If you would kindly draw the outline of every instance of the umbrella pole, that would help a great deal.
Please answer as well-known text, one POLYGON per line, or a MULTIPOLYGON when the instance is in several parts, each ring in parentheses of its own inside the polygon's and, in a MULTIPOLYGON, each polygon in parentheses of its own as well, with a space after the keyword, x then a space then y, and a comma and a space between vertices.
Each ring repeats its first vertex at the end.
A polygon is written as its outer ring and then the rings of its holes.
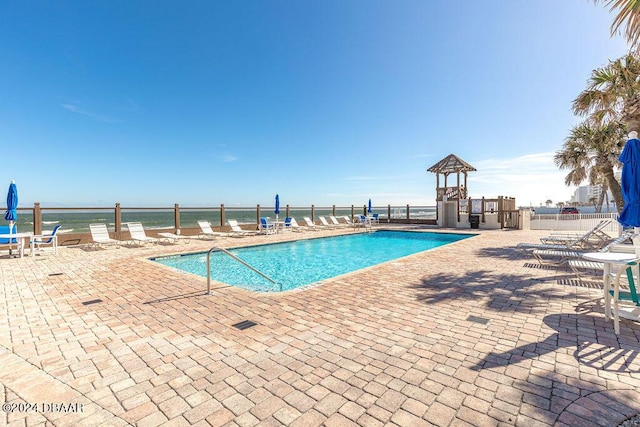
POLYGON ((12 236, 14 222, 13 221, 9 221, 9 255, 11 258, 12 254, 12 239, 11 234, 12 236))

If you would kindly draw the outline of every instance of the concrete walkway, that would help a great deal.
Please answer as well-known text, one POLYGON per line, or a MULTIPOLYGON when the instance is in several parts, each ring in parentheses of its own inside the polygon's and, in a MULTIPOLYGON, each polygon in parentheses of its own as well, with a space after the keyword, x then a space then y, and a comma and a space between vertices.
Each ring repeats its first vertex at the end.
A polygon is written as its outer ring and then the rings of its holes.
POLYGON ((513 249, 518 242, 534 242, 546 232, 482 231, 477 237, 342 276, 306 290, 261 295, 230 286, 215 285, 211 296, 203 294, 207 280, 155 264, 146 258, 166 253, 202 251, 214 245, 233 246, 339 233, 335 231, 301 233, 167 245, 87 251, 80 248, 62 248, 57 256, 49 254, 19 259, 0 259, 0 398, 4 403, 0 425, 228 426, 383 426, 613 426, 640 411, 640 323, 621 320, 621 335, 615 336, 612 323, 604 320, 601 288, 580 285, 568 270, 542 267, 513 249), (258 325, 241 331, 231 326, 247 319, 258 325))

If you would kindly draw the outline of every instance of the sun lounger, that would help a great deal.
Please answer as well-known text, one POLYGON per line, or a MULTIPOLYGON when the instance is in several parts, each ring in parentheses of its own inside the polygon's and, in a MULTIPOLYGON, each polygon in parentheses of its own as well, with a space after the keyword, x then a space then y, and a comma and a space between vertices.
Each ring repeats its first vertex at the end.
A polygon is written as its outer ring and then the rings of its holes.
POLYGON ((337 227, 346 227, 350 225, 346 223, 340 223, 336 217, 332 215, 330 215, 329 218, 332 224, 337 227))
POLYGON ((146 236, 146 234, 142 225, 140 222, 131 222, 126 224, 129 231, 131 237, 130 244, 135 245, 143 245, 147 243, 157 243, 158 239, 146 236))
POLYGON ((160 243, 161 242, 163 242, 176 244, 180 242, 180 241, 184 241, 185 243, 189 243, 190 241, 190 236, 181 235, 167 232, 161 232, 159 233, 158 234, 160 243))
POLYGON ((562 263, 572 258, 580 258, 584 252, 580 251, 565 250, 553 249, 535 249, 532 253, 535 258, 542 264, 549 262, 562 263))
POLYGON ((349 216, 346 215, 342 217, 345 219, 345 223, 349 226, 354 227, 356 227, 356 225, 351 219, 349 216))
POLYGON ((218 237, 225 237, 229 235, 228 233, 217 232, 213 231, 209 222, 205 220, 197 220, 198 224, 201 230, 201 234, 197 235, 201 239, 215 239, 218 237))
MULTIPOLYGON (((567 264, 575 274, 578 280, 582 280, 583 274, 583 270, 591 270, 595 272, 601 272, 604 268, 604 264, 599 262, 580 259, 568 259, 567 264)), ((633 232, 625 232, 619 237, 611 241, 599 251, 604 252, 635 252, 635 249, 633 245, 626 245, 622 244, 633 237, 633 232)))
POLYGON ((304 231, 302 229, 297 223, 293 217, 286 217, 283 224, 283 231, 298 232, 304 231), (294 227, 294 223, 295 221, 295 225, 294 227))
POLYGON ((310 217, 305 216, 303 218, 306 224, 307 228, 315 231, 319 231, 320 230, 318 226, 310 219, 310 217))
POLYGON ((604 246, 610 238, 607 234, 602 231, 611 222, 610 218, 602 221, 592 229, 576 238, 572 237, 553 235, 546 237, 540 239, 542 243, 521 243, 517 245, 517 249, 532 250, 575 250, 598 249, 604 246))
POLYGON ((540 239, 543 244, 563 244, 567 246, 571 245, 575 247, 579 245, 587 247, 592 246, 597 246, 608 240, 611 237, 603 231, 612 221, 611 219, 604 219, 590 230, 581 235, 577 236, 570 234, 551 234, 551 235, 540 239))
MULTIPOLYGON (((569 249, 562 250, 556 249, 536 249, 531 252, 541 264, 548 261, 560 263, 565 262, 569 263, 573 259, 579 259, 585 252, 594 251, 594 249, 583 249, 585 250, 569 249)), ((624 233, 617 238, 609 240, 606 245, 598 249, 599 252, 605 252, 609 251, 616 246, 631 238, 633 234, 629 233, 624 233)), ((579 263, 573 263, 576 267, 580 265, 579 263)))
POLYGON ((89 224, 92 240, 91 244, 90 242, 88 247, 101 247, 104 245, 116 245, 118 248, 122 241, 110 238, 108 230, 106 224, 100 223, 89 224))
POLYGON ((240 227, 237 221, 238 220, 229 220, 227 221, 232 231, 231 236, 234 237, 241 237, 253 235, 257 234, 257 232, 256 231, 252 231, 244 230, 240 227))
POLYGON ((334 225, 330 224, 329 223, 324 216, 319 216, 318 219, 320 220, 322 227, 326 228, 327 229, 334 229, 335 227, 334 225))
POLYGON ((299 225, 294 217, 290 217, 291 230, 299 232, 302 231, 306 231, 308 228, 304 226, 301 226, 299 225))

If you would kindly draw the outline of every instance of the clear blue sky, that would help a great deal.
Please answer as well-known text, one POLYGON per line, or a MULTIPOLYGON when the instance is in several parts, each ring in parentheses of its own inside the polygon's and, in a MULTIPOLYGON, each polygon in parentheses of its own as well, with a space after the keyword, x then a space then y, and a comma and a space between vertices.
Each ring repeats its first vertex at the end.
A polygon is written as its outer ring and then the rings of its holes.
POLYGON ((571 101, 583 90, 591 71, 626 53, 625 39, 609 37, 610 12, 588 0, 488 1, 275 1, 148 1, 51 1, 12 0, 0 2, 0 138, 4 161, 0 167, 0 183, 16 179, 22 207, 39 200, 44 206, 59 205, 201 205, 270 205, 278 192, 284 205, 362 205, 371 197, 374 205, 398 204, 435 205, 435 176, 425 169, 452 152, 479 169, 468 177, 472 197, 515 196, 519 204, 566 200, 572 193, 551 160, 578 119, 571 113, 571 101))

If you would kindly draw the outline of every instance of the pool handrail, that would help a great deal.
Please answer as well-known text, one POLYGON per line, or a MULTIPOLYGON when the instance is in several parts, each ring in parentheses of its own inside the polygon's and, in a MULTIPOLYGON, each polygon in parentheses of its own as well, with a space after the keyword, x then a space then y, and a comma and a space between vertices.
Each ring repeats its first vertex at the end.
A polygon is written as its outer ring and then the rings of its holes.
POLYGON ((215 251, 219 251, 224 253, 231 257, 242 264, 260 275, 271 282, 280 287, 280 291, 282 291, 282 285, 276 281, 265 274, 261 272, 254 267, 244 261, 231 253, 227 250, 221 247, 213 246, 207 253, 207 290, 206 294, 209 295, 211 294, 210 289, 210 261, 211 253, 215 251))

